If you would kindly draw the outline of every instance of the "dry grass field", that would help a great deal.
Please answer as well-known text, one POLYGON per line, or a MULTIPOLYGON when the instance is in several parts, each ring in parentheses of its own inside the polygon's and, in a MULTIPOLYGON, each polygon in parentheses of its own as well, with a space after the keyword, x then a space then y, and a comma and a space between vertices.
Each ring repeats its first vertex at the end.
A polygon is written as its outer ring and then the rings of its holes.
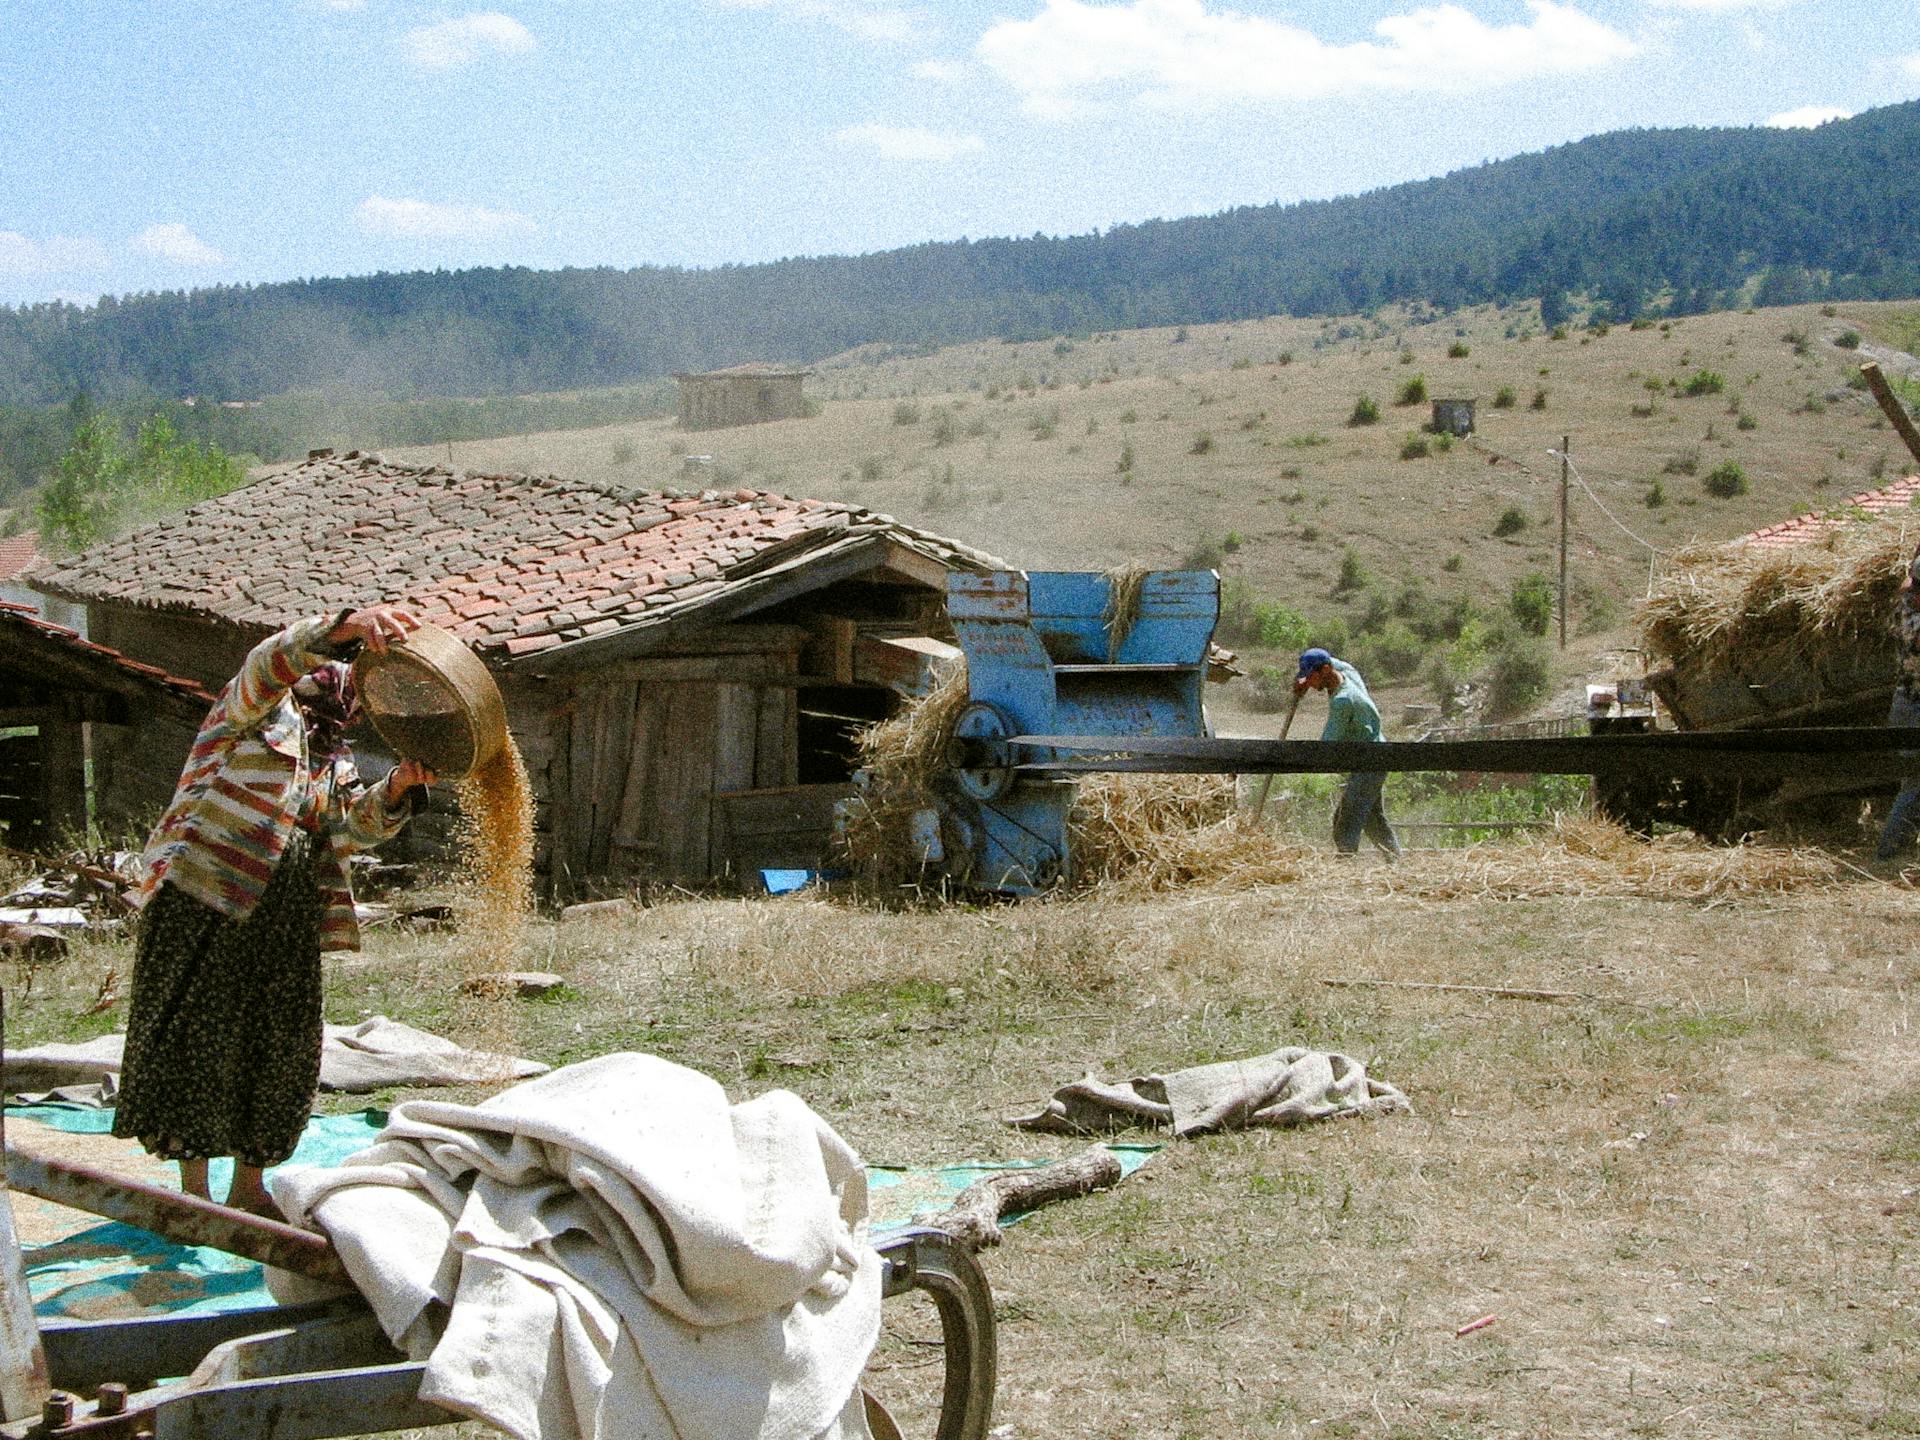
MULTIPOLYGON (((985 1258, 999 1304, 1001 1375, 994 1434, 1051 1440, 1920 1434, 1920 1052, 1913 1040, 1915 877, 1868 874, 1857 851, 1637 843, 1583 821, 1506 843, 1410 854, 1400 865, 1325 854, 1325 791, 1303 783, 1256 884, 1207 884, 1154 894, 1116 887, 1039 903, 894 908, 810 893, 778 900, 670 896, 610 919, 535 924, 521 963, 562 973, 567 986, 540 1002, 460 1001, 461 940, 380 932, 330 975, 329 1019, 381 1013, 560 1064, 617 1049, 646 1049, 714 1074, 739 1098, 779 1085, 797 1091, 876 1164, 1070 1154, 1082 1142, 1016 1133, 1002 1122, 1088 1070, 1116 1079, 1300 1044, 1350 1052, 1413 1099, 1413 1115, 1173 1142, 1119 1188, 1040 1213, 985 1258), (1569 991, 1549 1003, 1431 985, 1569 991)), ((1178 564, 1204 554, 1258 595, 1321 617, 1356 604, 1329 594, 1348 547, 1383 589, 1411 580, 1497 608, 1516 577, 1550 566, 1556 445, 1567 432, 1584 482, 1574 501, 1577 664, 1621 637, 1661 553, 1828 504, 1910 468, 1870 400, 1846 382, 1862 351, 1835 341, 1904 337, 1912 307, 1850 306, 1720 315, 1551 339, 1522 311, 1326 322, 1292 320, 839 358, 818 368, 815 419, 687 435, 662 422, 458 445, 454 463, 651 487, 733 483, 857 501, 1031 565, 1178 564), (1428 409, 1393 402, 1416 374, 1433 395, 1480 397, 1479 441, 1402 460, 1428 409), (1702 478, 1729 458, 1745 468, 1750 493, 1715 500, 1702 478), (1378 425, 1345 423, 1361 393, 1379 402, 1378 425), (1496 538, 1505 508, 1527 523, 1496 538)), ((99 942, 33 974, 2 965, 13 1044, 94 1034, 118 1017, 84 1015, 128 947, 99 942)), ((928 1312, 895 1302, 873 1370, 874 1389, 924 1429, 938 1386, 928 1312)))
MULTIPOLYGON (((522 1051, 557 1064, 618 1048, 645 1048, 711 1072, 738 1098, 780 1085, 800 1093, 876 1163, 1072 1153, 1080 1142, 1014 1133, 1000 1123, 1087 1069, 1118 1078, 1300 1043, 1354 1053, 1413 1098, 1415 1115, 1174 1142, 1120 1188, 1041 1213, 985 1258, 998 1300, 1002 1371, 995 1434, 1043 1437, 1853 1436, 1920 1432, 1920 1341, 1913 1304, 1920 1264, 1912 889, 1818 852, 1710 848, 1674 838, 1647 849, 1580 824, 1528 844, 1413 856, 1399 866, 1301 852, 1288 885, 1012 905, 893 911, 831 898, 669 900, 613 919, 536 926, 526 959, 567 977, 557 997, 487 1017, 456 1003, 457 939, 385 934, 331 975, 329 1019, 380 1011, 463 1035, 504 1025, 522 1051), (1551 1004, 1400 986, 1332 988, 1326 978, 1555 989, 1583 996, 1551 1004), (1457 1327, 1488 1314, 1494 1323, 1461 1339, 1457 1327)), ((84 1033, 115 1017, 79 1018, 126 949, 105 944, 27 977, 5 969, 13 1043, 84 1033)), ((937 1385, 928 1314, 894 1301, 872 1383, 896 1407, 923 1420, 937 1385)))
MULTIPOLYGON (((808 385, 821 410, 814 418, 689 434, 665 420, 394 452, 400 458, 486 470, 532 470, 649 489, 734 484, 859 503, 1031 567, 1098 568, 1129 562, 1212 565, 1253 598, 1288 605, 1312 620, 1357 616, 1413 581, 1439 605, 1464 596, 1499 615, 1517 579, 1556 571, 1558 462, 1550 453, 1568 435, 1579 480, 1571 505, 1570 649, 1556 664, 1568 687, 1631 637, 1632 611, 1666 554, 1695 539, 1722 540, 1909 473, 1911 461, 1867 393, 1846 383, 1869 352, 1901 375, 1913 364, 1898 352, 1916 331, 1914 306, 1876 303, 1712 314, 1643 327, 1541 334, 1533 308, 1382 312, 1374 318, 1272 320, 949 347, 920 355, 871 346, 821 363, 808 385), (1417 376, 1430 397, 1478 397, 1478 432, 1473 441, 1401 459, 1430 417, 1430 405, 1395 403, 1417 376), (1747 494, 1715 499, 1704 480, 1727 460, 1742 467, 1747 494), (1349 551, 1371 583, 1335 594, 1349 551), (1360 395, 1377 403, 1378 424, 1347 424, 1360 395), (711 456, 711 466, 688 469, 687 452, 711 456)), ((1392 721, 1400 701, 1433 699, 1417 677, 1371 675, 1392 721)), ((1211 698, 1228 728, 1259 732, 1268 718, 1244 714, 1244 683, 1211 698)))

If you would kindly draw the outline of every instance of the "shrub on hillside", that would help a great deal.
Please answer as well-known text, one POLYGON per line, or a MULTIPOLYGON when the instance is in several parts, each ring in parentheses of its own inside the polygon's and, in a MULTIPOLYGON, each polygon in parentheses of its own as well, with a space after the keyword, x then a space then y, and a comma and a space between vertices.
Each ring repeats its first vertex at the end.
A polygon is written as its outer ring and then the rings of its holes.
POLYGON ((1724 377, 1717 372, 1703 368, 1696 371, 1682 386, 1682 391, 1686 396, 1693 397, 1722 393, 1725 384, 1724 377))
POLYGON ((1505 538, 1523 531, 1528 526, 1528 518, 1518 506, 1509 506, 1502 513, 1498 519, 1492 533, 1497 538, 1505 538))
POLYGON ((1463 341, 1456 341, 1448 347, 1447 353, 1449 358, 1459 359, 1466 358, 1470 355, 1470 347, 1463 341))
POLYGON ((1716 498, 1734 498, 1748 493, 1750 487, 1743 468, 1737 461, 1727 459, 1713 469, 1703 480, 1703 486, 1707 493, 1716 498))
POLYGON ((1512 637, 1496 649, 1488 673, 1488 717, 1495 720, 1509 718, 1530 709, 1546 692, 1550 681, 1550 665, 1546 649, 1537 642, 1512 637))
POLYGON ((1404 622, 1394 621, 1355 644, 1354 663, 1367 675, 1379 674, 1391 679, 1404 679, 1416 673, 1427 654, 1427 646, 1404 622))
POLYGON ((1427 386, 1423 375, 1415 375, 1401 386, 1395 404, 1402 406, 1418 405, 1426 402, 1428 398, 1427 386))
POLYGON ((1541 636, 1546 634, 1552 620, 1554 608, 1554 589, 1547 576, 1534 571, 1516 581, 1510 593, 1509 610, 1515 620, 1528 635, 1541 636))
POLYGON ((1511 408, 1516 404, 1517 398, 1515 390, 1512 386, 1501 386, 1496 392, 1491 403, 1493 408, 1502 409, 1511 408))
POLYGON ((1428 439, 1424 434, 1410 433, 1403 442, 1399 452, 1399 457, 1402 461, 1428 457, 1432 450, 1428 439))
POLYGON ((1350 427, 1357 427, 1375 424, 1380 420, 1380 411, 1376 402, 1364 394, 1357 398, 1347 422, 1350 427))
POLYGON ((1358 553, 1349 546, 1343 551, 1335 586, 1335 594, 1347 594, 1367 587, 1370 582, 1370 578, 1358 553))
POLYGON ((893 423, 898 426, 910 426, 918 423, 921 417, 920 406, 915 402, 903 400, 896 403, 892 413, 893 423))

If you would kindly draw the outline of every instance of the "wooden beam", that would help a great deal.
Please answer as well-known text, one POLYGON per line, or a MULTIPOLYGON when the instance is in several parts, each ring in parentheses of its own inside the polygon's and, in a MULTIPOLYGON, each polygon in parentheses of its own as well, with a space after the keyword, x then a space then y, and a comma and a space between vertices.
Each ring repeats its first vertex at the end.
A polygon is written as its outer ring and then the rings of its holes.
POLYGON ((893 550, 902 549, 881 533, 849 533, 835 540, 815 546, 776 566, 737 580, 663 615, 659 621, 643 622, 603 636, 567 643, 511 663, 514 672, 539 676, 560 675, 619 659, 635 658, 679 644, 688 636, 779 604, 796 597, 886 566, 893 550))
POLYGON ((1876 362, 1869 360, 1860 364, 1860 370, 1880 407, 1903 441, 1916 461, 1920 463, 1920 434, 1876 362))

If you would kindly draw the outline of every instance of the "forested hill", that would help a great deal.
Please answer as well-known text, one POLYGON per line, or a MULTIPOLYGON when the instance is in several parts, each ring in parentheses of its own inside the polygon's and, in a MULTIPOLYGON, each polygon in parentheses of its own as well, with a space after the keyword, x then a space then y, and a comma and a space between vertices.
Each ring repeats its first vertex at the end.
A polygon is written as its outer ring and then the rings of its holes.
POLYGON ((1569 291, 1600 299, 1616 317, 1658 307, 1690 312, 1733 304, 1920 294, 1920 101, 1807 130, 1701 129, 1620 132, 1357 197, 1123 226, 1088 236, 934 243, 860 257, 814 258, 713 269, 488 269, 391 274, 136 296, 82 309, 59 304, 0 310, 0 403, 54 403, 75 393, 246 398, 318 387, 391 395, 483 395, 598 386, 755 359, 811 361, 869 341, 920 344, 1291 314, 1347 314, 1381 302, 1418 299, 1441 305, 1542 298, 1550 315, 1569 291))

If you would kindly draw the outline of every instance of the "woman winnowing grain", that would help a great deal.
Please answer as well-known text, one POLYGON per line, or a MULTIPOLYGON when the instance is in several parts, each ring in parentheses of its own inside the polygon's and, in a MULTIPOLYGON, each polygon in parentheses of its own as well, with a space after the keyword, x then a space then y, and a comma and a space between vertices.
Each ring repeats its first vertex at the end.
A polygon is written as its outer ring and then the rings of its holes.
POLYGON ((357 713, 348 659, 363 646, 378 652, 419 626, 403 608, 378 607, 297 622, 258 644, 221 693, 197 735, 174 796, 145 851, 141 917, 121 1084, 113 1131, 180 1165, 184 1191, 208 1199, 208 1160, 232 1155, 236 1169, 226 1203, 261 1214, 275 1214, 261 1172, 290 1156, 304 1129, 317 1085, 322 1039, 322 952, 359 947, 347 856, 398 833, 409 813, 408 792, 434 780, 426 766, 404 760, 378 785, 360 783, 344 735, 357 713))

